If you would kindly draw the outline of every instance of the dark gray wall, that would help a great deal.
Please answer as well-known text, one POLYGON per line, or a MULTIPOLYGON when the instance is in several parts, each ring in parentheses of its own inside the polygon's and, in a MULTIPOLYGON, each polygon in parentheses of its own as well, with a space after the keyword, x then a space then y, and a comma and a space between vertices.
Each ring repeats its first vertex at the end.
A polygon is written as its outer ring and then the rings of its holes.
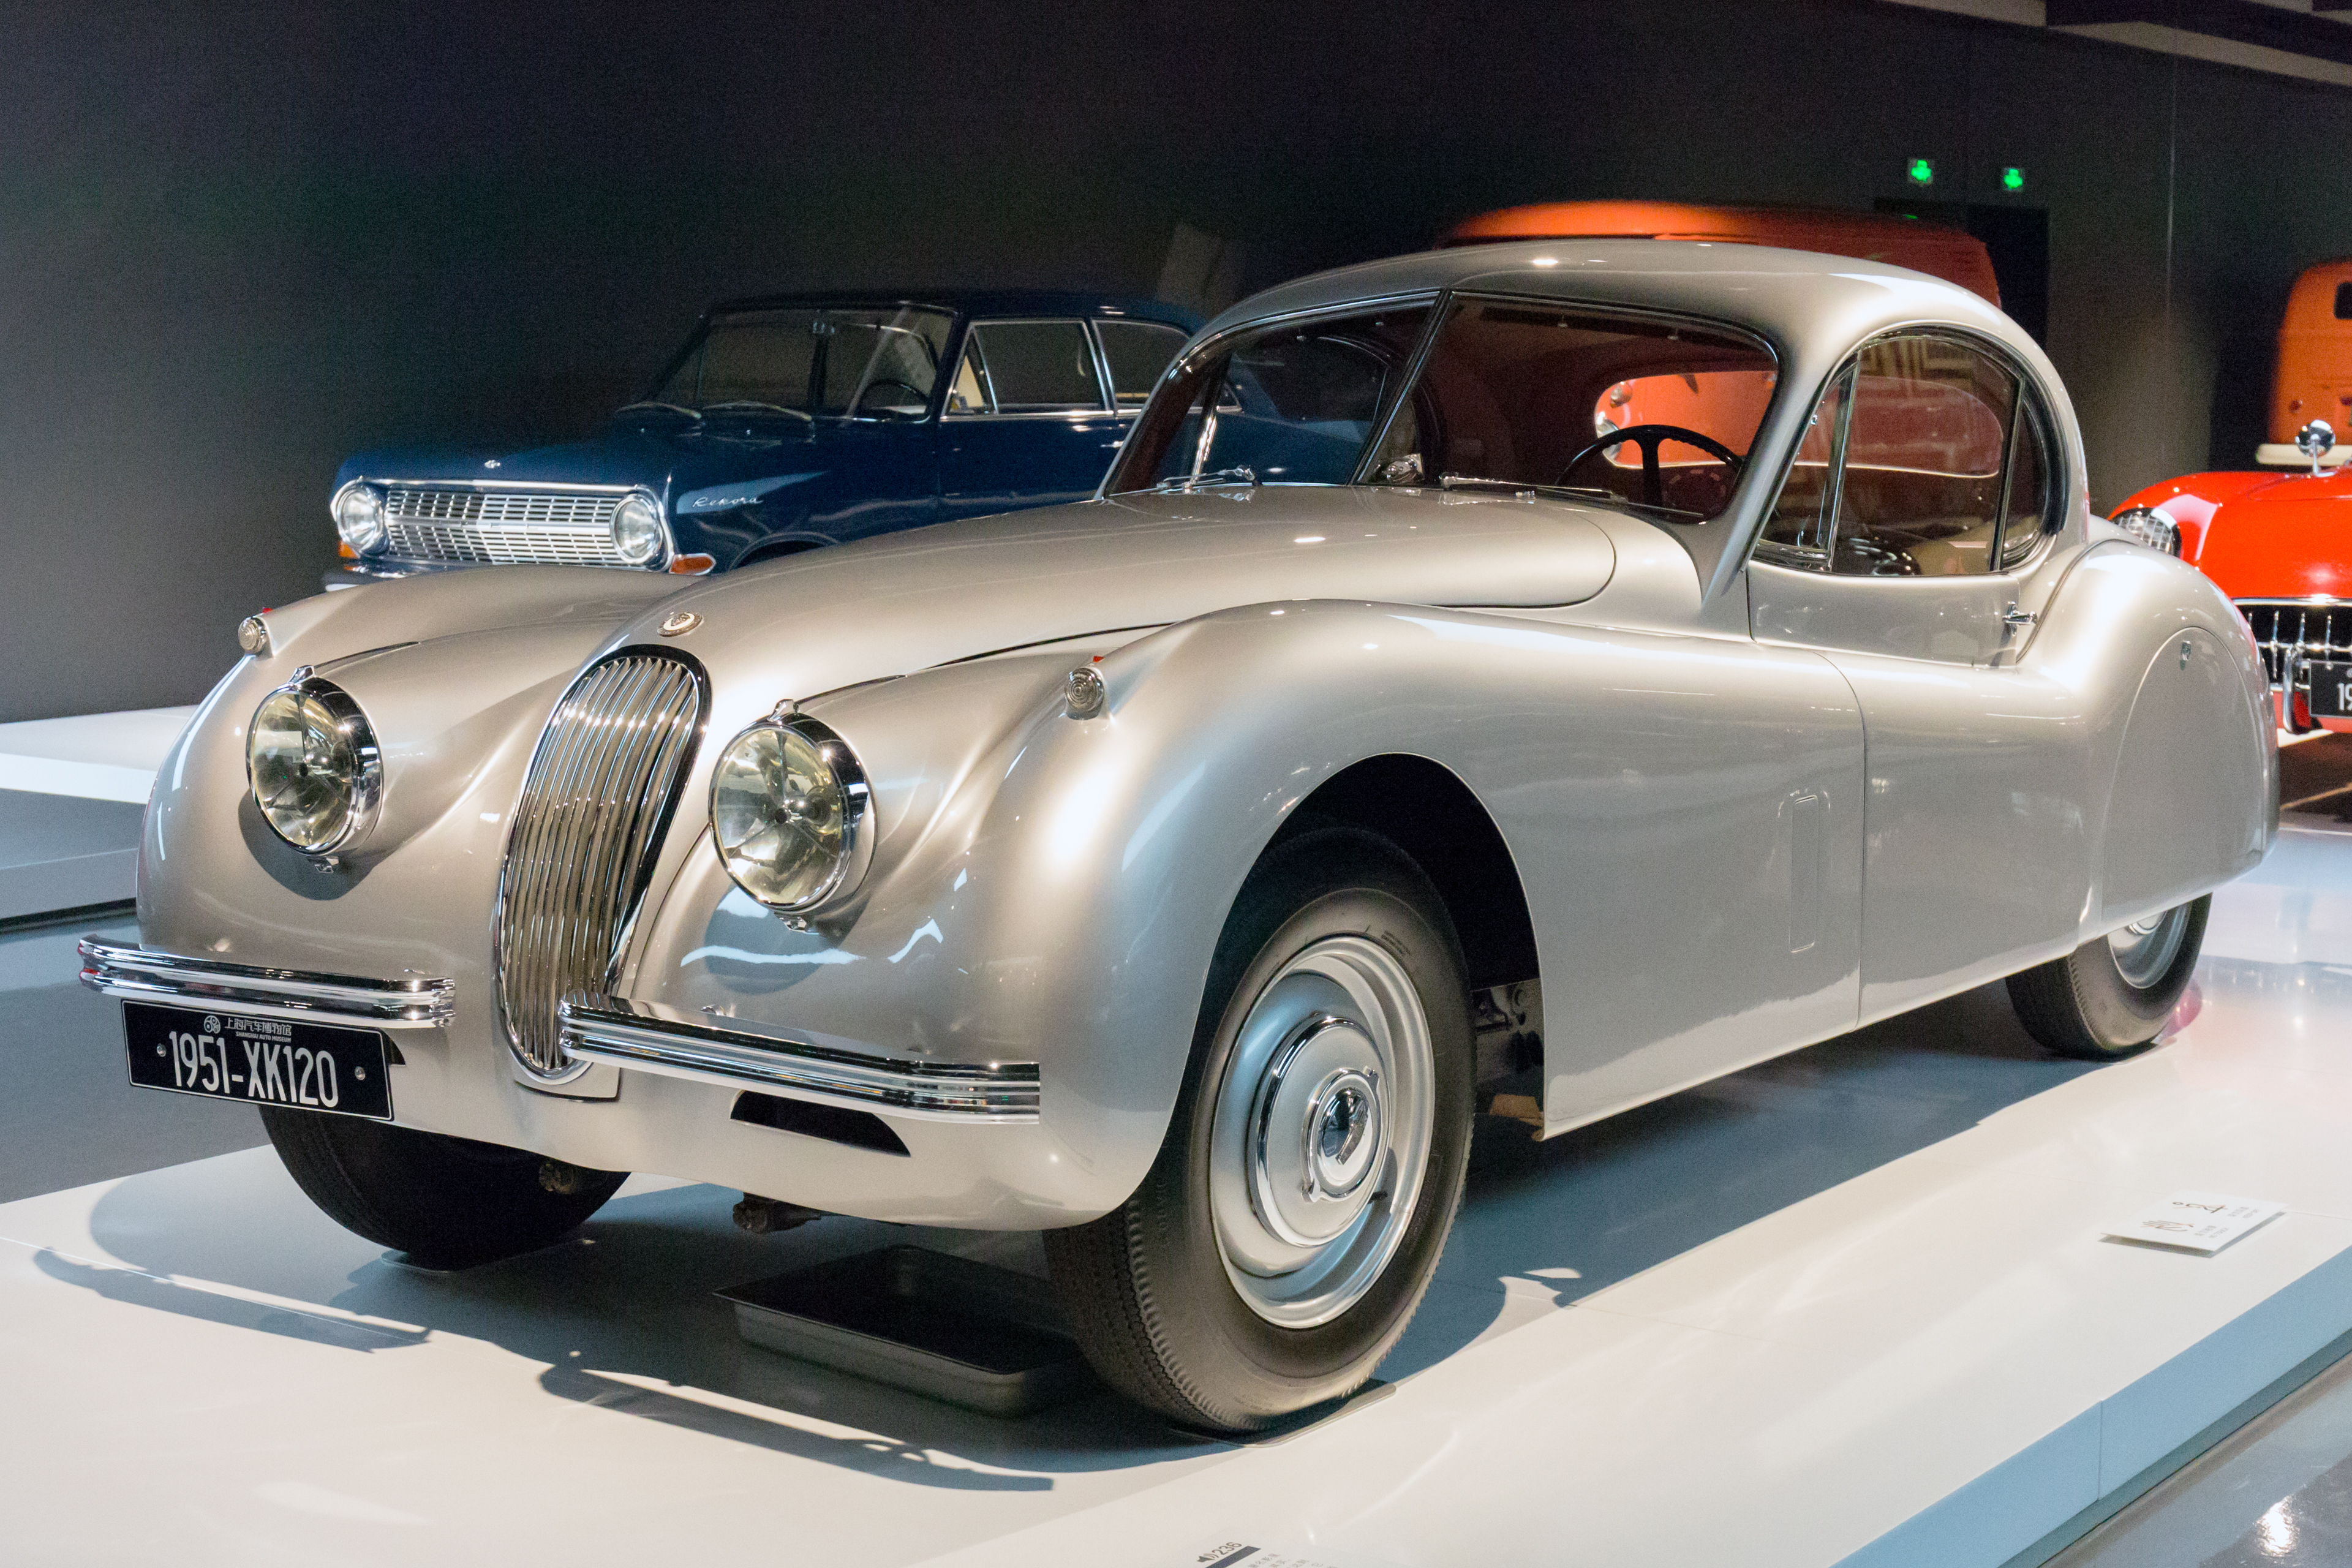
POLYGON ((2256 438, 2274 311, 2299 267, 2352 247, 2352 166, 2331 154, 2352 131, 2352 93, 1859 0, 1694 0, 1672 6, 1607 4, 930 7, 673 5, 640 12, 333 1, 273 14, 0 4, 0 720, 194 700, 232 657, 236 618, 312 590, 332 548, 323 502, 337 461, 362 445, 573 433, 654 368, 709 297, 776 287, 926 282, 1095 283, 1148 291, 1179 221, 1245 247, 1244 284, 1421 245, 1450 219, 1506 202, 1609 195, 1858 205, 1899 195, 1907 155, 1937 160, 1937 200, 2000 201, 1999 166, 2023 164, 2052 234, 2051 348, 2085 414, 2098 500, 2205 462, 2242 463, 2256 438))

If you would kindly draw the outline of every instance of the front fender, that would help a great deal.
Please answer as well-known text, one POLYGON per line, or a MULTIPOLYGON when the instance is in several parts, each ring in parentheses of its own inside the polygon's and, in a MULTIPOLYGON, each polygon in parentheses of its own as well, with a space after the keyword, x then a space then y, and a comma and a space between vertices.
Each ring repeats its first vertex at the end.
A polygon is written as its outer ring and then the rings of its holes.
POLYGON ((1223 612, 1162 630, 1104 656, 1108 711, 1086 721, 1065 717, 1060 686, 1086 649, 974 662, 878 684, 804 706, 847 739, 877 782, 881 836, 868 884, 844 915, 796 931, 731 886, 701 829, 622 983, 634 999, 766 1023, 881 1054, 968 1062, 1036 1061, 1043 1070, 1042 1138, 1029 1146, 1030 1170, 995 1173, 1054 1224, 1085 1221, 1124 1201, 1155 1157, 1181 1083, 1213 948, 1241 882, 1291 810, 1322 781, 1354 763, 1444 729, 1462 689, 1448 663, 1465 655, 1412 626, 1408 612, 1360 605, 1296 602, 1223 612))

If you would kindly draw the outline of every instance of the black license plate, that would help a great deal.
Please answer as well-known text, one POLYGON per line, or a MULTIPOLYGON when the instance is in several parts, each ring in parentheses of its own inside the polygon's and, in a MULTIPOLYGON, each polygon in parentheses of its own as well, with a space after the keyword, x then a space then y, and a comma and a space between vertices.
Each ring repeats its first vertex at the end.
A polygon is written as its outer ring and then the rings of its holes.
POLYGON ((2309 682, 2308 704, 2313 718, 2352 719, 2352 663, 2333 663, 2314 662, 2304 665, 2309 682))
POLYGON ((233 1012, 125 1002, 123 1015, 131 1081, 138 1086, 224 1100, 308 1109, 383 1121, 392 1119, 384 1038, 381 1032, 247 1016, 233 1012))

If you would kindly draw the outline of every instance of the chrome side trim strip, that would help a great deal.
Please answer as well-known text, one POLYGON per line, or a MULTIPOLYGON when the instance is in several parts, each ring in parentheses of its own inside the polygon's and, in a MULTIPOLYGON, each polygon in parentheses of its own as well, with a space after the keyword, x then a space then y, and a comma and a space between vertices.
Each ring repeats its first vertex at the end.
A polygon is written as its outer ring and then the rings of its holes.
POLYGON ((804 1043, 713 1017, 696 1022, 620 998, 578 994, 566 997, 559 1008, 562 1050, 573 1062, 602 1063, 733 1089, 750 1089, 807 1100, 915 1119, 963 1122, 1034 1122, 1040 1114, 1041 1074, 1036 1063, 960 1064, 893 1058, 804 1043))
POLYGON ((79 945, 81 984, 104 994, 131 1000, 185 1004, 254 1016, 383 1028, 421 1028, 446 1026, 454 1012, 454 983, 447 978, 419 976, 385 980, 277 969, 113 945, 86 937, 79 945))

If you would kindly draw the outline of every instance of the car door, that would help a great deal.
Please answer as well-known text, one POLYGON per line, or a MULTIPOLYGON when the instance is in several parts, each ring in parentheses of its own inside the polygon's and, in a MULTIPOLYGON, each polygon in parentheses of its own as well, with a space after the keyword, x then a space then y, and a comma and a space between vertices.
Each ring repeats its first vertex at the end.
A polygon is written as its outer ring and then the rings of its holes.
POLYGON ((1852 685, 1864 718, 1866 766, 1862 1017, 1879 1017, 2007 972, 2071 937, 2080 919, 2088 879, 2086 715, 2075 692, 2018 662, 2030 621, 2016 615, 2022 572, 2038 562, 2058 489, 2051 422, 2032 377, 1993 347, 1957 333, 1910 331, 1869 342, 1830 383, 1748 567, 1751 627, 1758 641, 1810 647, 1826 657, 1852 685))
POLYGON ((1116 452, 1121 430, 1086 321, 1068 320, 980 321, 970 328, 940 425, 941 515, 950 519, 1090 498, 1116 452))

